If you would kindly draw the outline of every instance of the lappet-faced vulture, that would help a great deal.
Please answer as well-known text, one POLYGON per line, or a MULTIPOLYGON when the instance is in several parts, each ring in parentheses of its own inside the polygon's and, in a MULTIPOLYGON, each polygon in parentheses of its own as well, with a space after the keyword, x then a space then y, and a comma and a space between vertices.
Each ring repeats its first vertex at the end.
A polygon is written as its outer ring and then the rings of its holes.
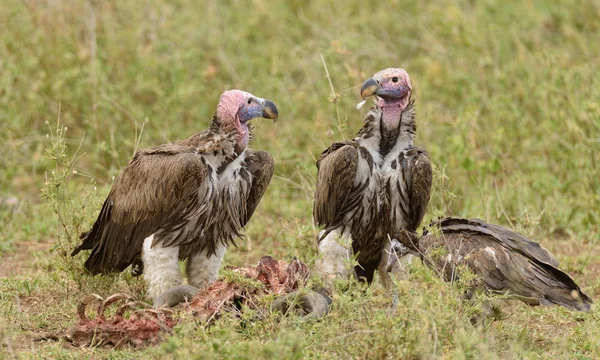
POLYGON ((186 139, 137 152, 117 177, 91 230, 81 235, 83 243, 73 251, 72 256, 83 250, 91 250, 84 267, 93 274, 122 271, 133 264, 135 273, 144 273, 148 294, 158 307, 173 297, 167 290, 176 289, 176 296, 181 291, 182 275, 177 261, 188 258, 187 273, 189 286, 183 290, 194 292, 193 288, 202 288, 215 281, 226 247, 241 235, 241 231, 250 219, 267 188, 273 173, 273 159, 269 153, 246 148, 252 136, 248 121, 260 117, 276 120, 278 116, 277 108, 272 102, 239 90, 230 90, 222 94, 209 128, 186 139))
POLYGON ((558 262, 555 257, 539 244, 512 230, 502 226, 486 223, 479 219, 447 218, 432 221, 429 227, 434 231, 425 230, 422 237, 418 238, 406 233, 400 235, 392 240, 392 252, 387 265, 393 264, 396 259, 394 253, 402 256, 406 250, 420 256, 425 264, 440 273, 446 281, 456 280, 460 275, 457 270, 460 265, 465 265, 472 270, 478 279, 472 290, 480 288, 490 293, 501 293, 520 300, 530 305, 561 305, 568 308, 581 311, 589 311, 593 302, 580 288, 569 275, 558 269, 558 262))
POLYGON ((361 279, 371 282, 376 268, 384 277, 391 236, 400 231, 415 233, 424 216, 430 197, 432 170, 428 155, 424 150, 413 145, 416 132, 415 102, 412 95, 412 83, 406 71, 398 68, 390 68, 379 72, 363 83, 361 97, 375 96, 374 104, 365 116, 362 127, 354 139, 335 143, 323 152, 317 162, 318 174, 313 209, 313 217, 316 224, 323 228, 318 237, 320 257, 314 267, 326 281, 337 276, 345 277, 354 273, 361 279), (347 266, 354 255, 359 262, 353 269, 347 266))

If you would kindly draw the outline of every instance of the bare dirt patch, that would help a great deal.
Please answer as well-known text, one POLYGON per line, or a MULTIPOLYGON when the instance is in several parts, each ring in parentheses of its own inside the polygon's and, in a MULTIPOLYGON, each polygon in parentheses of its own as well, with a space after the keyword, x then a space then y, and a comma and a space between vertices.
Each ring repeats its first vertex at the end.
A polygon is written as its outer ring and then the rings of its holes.
POLYGON ((24 241, 17 244, 15 251, 0 257, 0 278, 8 278, 23 274, 32 269, 34 263, 33 261, 35 254, 43 253, 47 253, 52 244, 52 239, 46 239, 41 241, 24 241))

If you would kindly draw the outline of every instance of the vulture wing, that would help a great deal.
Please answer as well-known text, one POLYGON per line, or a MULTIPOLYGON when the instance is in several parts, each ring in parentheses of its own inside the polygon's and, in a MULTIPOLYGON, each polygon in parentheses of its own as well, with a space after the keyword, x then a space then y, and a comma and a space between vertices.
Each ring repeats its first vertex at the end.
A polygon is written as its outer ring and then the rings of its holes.
POLYGON ((430 197, 432 182, 432 168, 430 160, 426 151, 417 147, 412 147, 399 154, 398 158, 393 161, 387 169, 387 177, 385 187, 386 194, 385 213, 390 217, 388 227, 388 232, 394 234, 401 230, 407 230, 411 232, 416 232, 425 214, 430 197), (406 224, 402 229, 397 228, 399 224, 406 224))
POLYGON ((478 219, 447 218, 437 222, 441 230, 441 235, 426 234, 419 239, 419 251, 425 255, 425 263, 441 272, 447 281, 454 278, 456 266, 462 263, 468 265, 479 277, 486 288, 492 291, 509 292, 530 305, 547 305, 556 304, 582 311, 589 311, 592 301, 568 275, 557 268, 557 261, 550 253, 538 244, 511 230, 501 226, 488 224, 478 219), (441 247, 446 250, 446 254, 439 256, 429 256, 434 249, 441 247))
MULTIPOLYGON (((264 151, 255 151, 247 148, 246 153, 245 167, 252 176, 252 185, 250 189, 246 203, 246 212, 242 216, 241 226, 245 226, 252 216, 262 197, 266 191, 274 172, 274 162, 272 156, 268 153, 264 151)), ((250 180, 244 179, 248 182, 250 180)))
POLYGON ((488 235, 504 246, 510 249, 524 254, 529 257, 539 260, 555 267, 559 266, 557 259, 547 250, 538 243, 533 241, 518 233, 505 227, 493 224, 485 223, 483 220, 475 218, 468 219, 448 217, 440 220, 435 220, 431 222, 430 226, 435 226, 440 228, 445 233, 451 232, 470 231, 488 235))
POLYGON ((362 194, 369 183, 369 179, 373 169, 372 157, 364 150, 361 157, 361 148, 354 141, 345 141, 334 144, 323 152, 317 162, 318 171, 316 189, 313 207, 313 216, 315 224, 326 227, 324 237, 333 229, 344 226, 348 214, 353 214, 361 208, 362 194), (358 173, 360 165, 365 168, 364 181, 358 173))
POLYGON ((211 177, 209 173, 212 169, 206 165, 205 161, 189 147, 176 143, 161 146, 138 152, 117 177, 96 221, 89 232, 82 234, 83 243, 73 251, 73 256, 82 250, 92 250, 85 264, 86 269, 95 274, 123 270, 140 257, 144 239, 160 230, 170 234, 169 245, 176 245, 187 237, 187 222, 199 219, 205 211, 212 189, 211 177))

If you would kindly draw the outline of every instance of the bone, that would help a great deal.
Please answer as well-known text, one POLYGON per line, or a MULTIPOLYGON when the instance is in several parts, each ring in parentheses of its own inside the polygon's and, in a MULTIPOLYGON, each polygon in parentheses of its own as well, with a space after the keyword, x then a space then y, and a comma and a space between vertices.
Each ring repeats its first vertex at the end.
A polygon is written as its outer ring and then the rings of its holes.
POLYGON ((103 299, 100 295, 96 294, 91 294, 87 296, 86 296, 77 307, 77 312, 79 317, 82 322, 89 322, 90 320, 85 313, 86 307, 94 301, 103 301, 103 299))
POLYGON ((122 300, 130 300, 132 296, 125 294, 121 293, 117 293, 110 296, 103 301, 98 307, 97 311, 98 315, 101 319, 105 317, 105 309, 112 304, 117 301, 122 300))

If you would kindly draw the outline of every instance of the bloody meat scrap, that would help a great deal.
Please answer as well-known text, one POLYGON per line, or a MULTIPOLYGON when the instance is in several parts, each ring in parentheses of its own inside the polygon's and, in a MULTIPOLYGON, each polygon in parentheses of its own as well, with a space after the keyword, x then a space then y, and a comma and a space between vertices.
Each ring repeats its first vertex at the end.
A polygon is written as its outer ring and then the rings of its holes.
MULTIPOLYGON (((132 300, 130 296, 123 294, 114 294, 105 299, 95 294, 84 297, 78 308, 79 322, 62 337, 74 346, 97 346, 118 347, 126 345, 136 347, 158 343, 163 334, 167 333, 181 321, 179 314, 168 308, 154 309, 147 303, 132 300), (86 310, 92 302, 99 302, 94 320, 86 315, 86 310), (106 309, 118 302, 125 302, 113 315, 106 317, 106 309)), ((239 280, 233 276, 222 277, 206 289, 195 295, 189 303, 181 307, 181 311, 189 311, 195 316, 207 322, 219 316, 222 311, 229 309, 242 309, 241 305, 251 308, 258 307, 260 297, 270 294, 282 295, 291 293, 306 285, 310 272, 305 264, 295 258, 288 265, 285 261, 277 260, 269 256, 263 256, 257 266, 226 268, 233 274, 240 275, 239 280)))

